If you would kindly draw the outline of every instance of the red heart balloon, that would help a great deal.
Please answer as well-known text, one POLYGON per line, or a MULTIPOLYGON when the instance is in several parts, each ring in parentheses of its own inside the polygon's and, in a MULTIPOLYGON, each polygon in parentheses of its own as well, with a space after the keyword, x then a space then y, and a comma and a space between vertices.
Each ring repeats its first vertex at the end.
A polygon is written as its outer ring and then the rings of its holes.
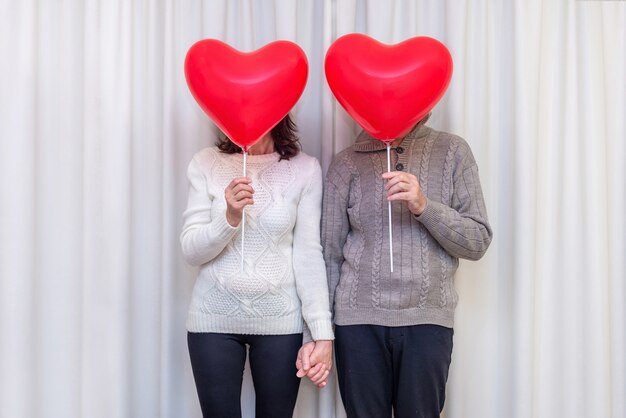
POLYGON ((241 52, 218 40, 206 39, 195 43, 188 51, 185 61, 185 74, 188 86, 197 102, 218 127, 236 144, 245 150, 261 138, 286 116, 296 103, 305 88, 308 72, 308 65, 306 56, 300 47, 290 41, 276 41, 250 53, 241 52))
POLYGON ((391 141, 406 134, 432 109, 445 93, 451 79, 453 66, 451 55, 445 46, 437 40, 427 37, 416 37, 394 45, 387 45, 361 34, 349 34, 339 38, 330 46, 325 59, 325 72, 328 83, 337 100, 363 129, 375 138, 385 141, 391 141))

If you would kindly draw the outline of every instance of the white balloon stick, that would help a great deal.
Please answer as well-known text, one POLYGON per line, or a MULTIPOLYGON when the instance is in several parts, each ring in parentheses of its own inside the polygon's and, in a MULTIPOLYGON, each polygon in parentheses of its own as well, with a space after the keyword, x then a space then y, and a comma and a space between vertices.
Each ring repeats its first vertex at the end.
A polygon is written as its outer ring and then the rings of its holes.
MULTIPOLYGON (((246 218, 245 213, 245 206, 242 210, 242 215, 241 246, 241 267, 242 273, 244 268, 244 260, 245 238, 245 222, 246 218)), ((245 148, 243 151, 243 177, 246 177, 247 155, 247 151, 245 148)))
MULTIPOLYGON (((389 236, 389 240, 390 262, 390 267, 392 273, 393 271, 393 245, 392 222, 391 201, 388 200, 388 216, 389 236)), ((389 142, 387 142, 387 166, 388 172, 391 172, 391 162, 390 153, 391 148, 389 142)))

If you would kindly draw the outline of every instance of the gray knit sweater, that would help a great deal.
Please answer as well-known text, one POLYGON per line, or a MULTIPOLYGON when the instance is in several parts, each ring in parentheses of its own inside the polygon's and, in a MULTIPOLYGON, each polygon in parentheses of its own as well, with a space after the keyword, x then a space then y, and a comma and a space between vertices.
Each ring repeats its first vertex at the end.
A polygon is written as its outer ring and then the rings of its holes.
POLYGON ((427 198, 427 207, 420 216, 414 216, 403 202, 392 202, 394 272, 390 273, 387 202, 381 174, 387 170, 386 145, 362 133, 356 143, 337 155, 330 166, 326 177, 322 216, 322 239, 329 283, 330 302, 334 312, 334 322, 339 325, 368 324, 391 326, 430 324, 452 327, 458 298, 452 281, 460 258, 476 260, 482 257, 491 242, 492 234, 488 221, 475 160, 467 143, 460 137, 431 129, 421 122, 392 153, 392 170, 405 171, 414 174, 427 198))

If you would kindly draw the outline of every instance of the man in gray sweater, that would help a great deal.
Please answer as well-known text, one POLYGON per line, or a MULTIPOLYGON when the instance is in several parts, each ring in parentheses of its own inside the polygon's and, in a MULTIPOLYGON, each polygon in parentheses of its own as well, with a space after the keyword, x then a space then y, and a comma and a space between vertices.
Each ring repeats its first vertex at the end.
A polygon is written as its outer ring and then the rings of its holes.
POLYGON ((488 221, 476 163, 468 144, 460 137, 431 129, 425 125, 426 116, 409 134, 392 142, 392 165, 396 171, 387 174, 386 144, 362 133, 354 144, 334 157, 326 177, 322 217, 322 239, 329 283, 330 301, 335 323, 335 347, 340 391, 348 417, 389 417, 393 414, 397 417, 439 417, 445 401, 445 389, 451 357, 454 313, 458 298, 452 283, 459 258, 476 260, 482 257, 491 242, 492 234, 488 221), (392 201, 393 273, 390 268, 387 211, 387 200, 392 201))

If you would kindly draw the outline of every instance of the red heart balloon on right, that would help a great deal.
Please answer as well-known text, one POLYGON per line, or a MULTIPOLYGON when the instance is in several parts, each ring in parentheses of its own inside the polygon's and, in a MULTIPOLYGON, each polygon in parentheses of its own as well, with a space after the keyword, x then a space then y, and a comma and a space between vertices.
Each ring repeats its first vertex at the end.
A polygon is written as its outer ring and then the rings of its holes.
POLYGON ((394 45, 383 44, 370 37, 360 34, 348 34, 337 39, 328 50, 325 60, 325 72, 328 83, 336 99, 360 126, 372 136, 385 142, 393 140, 406 134, 434 107, 444 94, 451 80, 453 68, 452 59, 448 50, 441 42, 429 37, 415 37, 394 45))

